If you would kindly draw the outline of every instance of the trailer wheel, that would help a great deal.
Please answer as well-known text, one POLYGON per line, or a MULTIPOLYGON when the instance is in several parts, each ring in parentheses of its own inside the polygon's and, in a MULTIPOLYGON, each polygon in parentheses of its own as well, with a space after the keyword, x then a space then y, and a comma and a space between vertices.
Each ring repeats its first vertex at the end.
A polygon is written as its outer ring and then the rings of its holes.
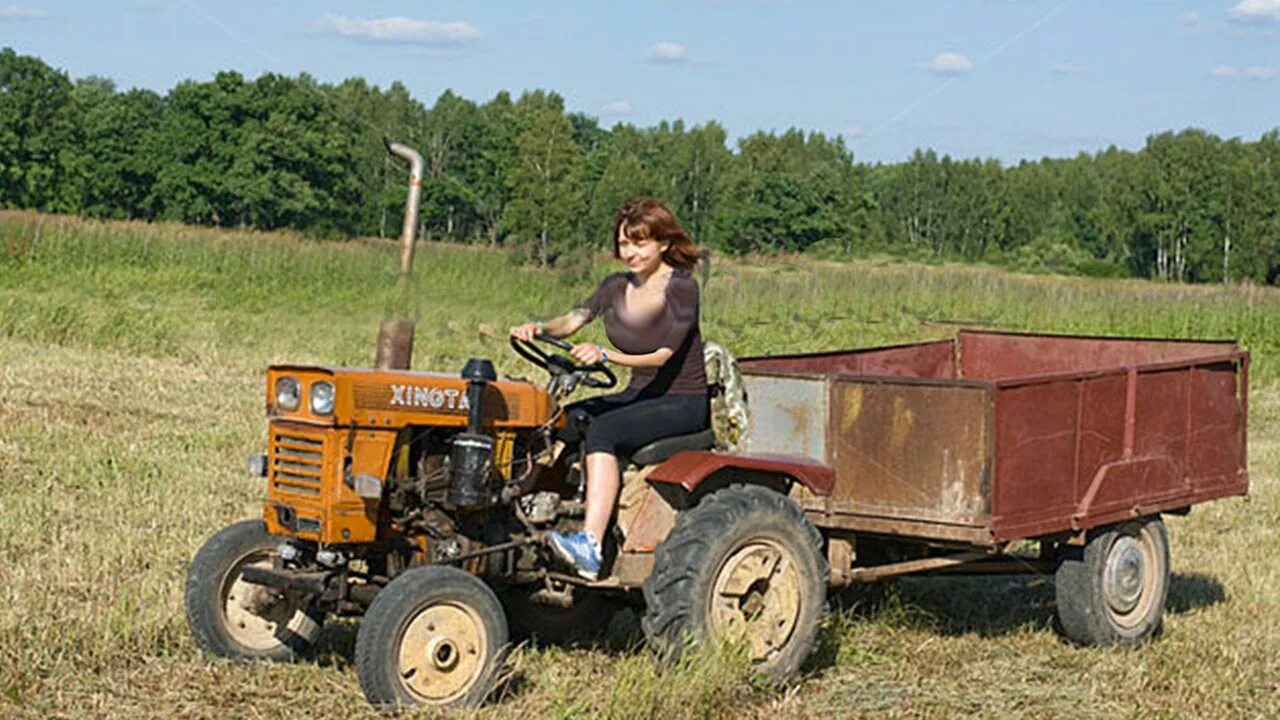
POLYGON ((279 540, 268 533, 262 520, 246 520, 228 526, 211 537, 196 554, 188 570, 184 595, 185 614, 189 628, 201 648, 219 657, 234 660, 290 660, 311 648, 319 634, 323 615, 305 606, 298 598, 246 582, 241 578, 244 567, 271 565, 271 557, 279 540))
POLYGON ((1057 612, 1061 632, 1071 641, 1083 645, 1130 647, 1143 643, 1155 635, 1160 629, 1170 581, 1170 567, 1167 534, 1162 521, 1157 517, 1099 528, 1091 532, 1085 547, 1067 547, 1060 558, 1055 577, 1057 612))
POLYGON ((819 533, 792 501, 774 491, 758 486, 729 486, 710 495, 697 506, 679 515, 670 534, 656 549, 654 571, 643 585, 646 608, 641 624, 649 642, 665 657, 677 656, 687 642, 745 641, 756 673, 777 683, 795 673, 814 647, 821 620, 825 613, 829 572, 819 533))
POLYGON ((358 680, 368 701, 376 705, 423 705, 437 707, 474 707, 481 704, 494 686, 508 640, 508 628, 501 604, 491 589, 475 576, 453 567, 425 566, 403 572, 377 594, 364 617, 357 636, 356 659, 358 680))

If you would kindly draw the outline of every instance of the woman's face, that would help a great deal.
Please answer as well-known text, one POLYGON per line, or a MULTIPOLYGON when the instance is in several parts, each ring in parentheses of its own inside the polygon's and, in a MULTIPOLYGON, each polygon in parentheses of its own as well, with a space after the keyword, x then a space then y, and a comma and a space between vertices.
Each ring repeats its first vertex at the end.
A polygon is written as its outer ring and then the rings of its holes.
POLYGON ((646 276, 654 272, 662 265, 664 253, 670 244, 652 239, 633 239, 626 236, 624 230, 620 227, 616 242, 619 256, 630 270, 642 276, 646 276))

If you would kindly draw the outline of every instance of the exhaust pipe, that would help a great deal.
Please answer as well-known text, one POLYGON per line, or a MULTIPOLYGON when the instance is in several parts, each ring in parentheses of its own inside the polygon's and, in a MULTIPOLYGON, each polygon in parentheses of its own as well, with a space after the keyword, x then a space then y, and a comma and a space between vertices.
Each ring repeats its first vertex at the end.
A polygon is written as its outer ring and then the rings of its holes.
POLYGON ((400 143, 387 141, 386 146, 389 153, 410 162, 410 181, 403 227, 399 272, 396 285, 396 298, 392 307, 380 324, 376 350, 375 368, 381 370, 410 370, 415 325, 409 314, 412 276, 411 271, 418 220, 424 165, 422 156, 415 149, 400 143))

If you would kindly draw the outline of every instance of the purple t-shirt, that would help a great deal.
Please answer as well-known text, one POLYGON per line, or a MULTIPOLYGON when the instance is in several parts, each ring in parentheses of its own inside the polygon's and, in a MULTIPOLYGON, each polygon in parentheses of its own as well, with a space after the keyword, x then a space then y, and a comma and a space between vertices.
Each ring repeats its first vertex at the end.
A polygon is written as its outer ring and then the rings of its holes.
POLYGON ((635 325, 624 315, 626 285, 638 282, 632 273, 617 273, 606 277, 582 307, 588 311, 590 318, 602 316, 608 340, 622 352, 629 354, 647 354, 664 347, 672 349, 674 354, 661 366, 656 368, 633 368, 628 389, 634 389, 645 395, 682 394, 707 394, 707 387, 699 322, 699 289, 696 281, 689 272, 676 267, 665 289, 664 309, 635 325))

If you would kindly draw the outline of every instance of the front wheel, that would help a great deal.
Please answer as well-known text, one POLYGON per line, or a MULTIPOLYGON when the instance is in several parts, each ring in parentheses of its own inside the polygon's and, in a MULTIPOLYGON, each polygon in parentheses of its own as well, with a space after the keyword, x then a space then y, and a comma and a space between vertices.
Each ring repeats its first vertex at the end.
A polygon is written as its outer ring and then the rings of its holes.
POLYGON ((745 643, 754 671, 772 681, 782 681, 796 672, 813 648, 825 609, 829 571, 818 532, 791 499, 759 486, 730 486, 708 496, 696 507, 679 515, 670 534, 655 550, 655 569, 643 586, 646 605, 642 626, 649 641, 664 653, 680 652, 683 641, 705 642, 734 641, 745 643))
POLYGON ((366 698, 375 705, 454 707, 475 707, 482 703, 496 681, 508 640, 507 622, 500 603, 493 591, 475 576, 453 567, 427 566, 405 571, 379 592, 366 613, 357 636, 356 653, 357 674, 366 698))
POLYGON ((1126 647, 1141 644, 1155 635, 1160 629, 1170 581, 1170 569, 1167 533, 1161 519, 1155 517, 1091 530, 1084 548, 1068 546, 1064 550, 1055 575, 1057 613, 1061 631, 1070 640, 1082 645, 1119 646, 1126 647))
POLYGON ((184 595, 185 613, 189 628, 201 648, 219 657, 235 660, 289 660, 309 649, 318 637, 322 615, 310 609, 299 597, 247 582, 242 577, 244 569, 251 566, 271 567, 273 554, 279 541, 267 532, 262 520, 246 520, 228 526, 211 537, 196 554, 188 570, 184 595))

